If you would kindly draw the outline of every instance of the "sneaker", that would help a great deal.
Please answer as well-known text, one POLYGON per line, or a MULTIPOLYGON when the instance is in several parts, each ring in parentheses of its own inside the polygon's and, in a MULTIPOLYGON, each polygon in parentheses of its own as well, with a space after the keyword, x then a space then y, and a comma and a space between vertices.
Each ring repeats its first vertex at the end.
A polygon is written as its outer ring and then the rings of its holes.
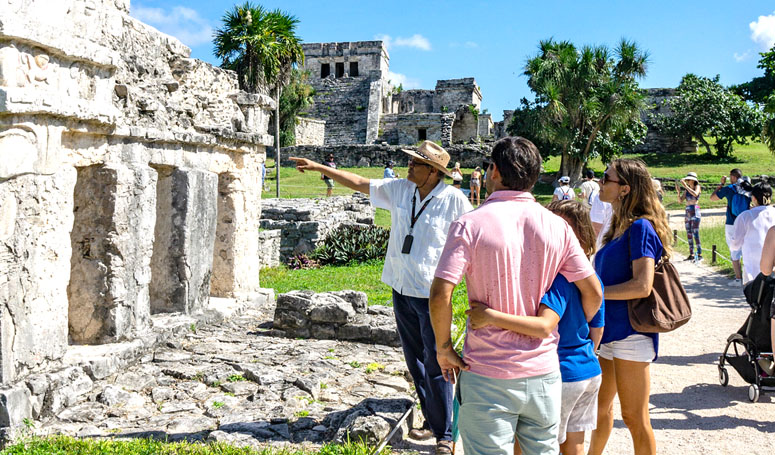
POLYGON ((728 286, 733 287, 741 287, 742 285, 742 280, 740 279, 729 280, 728 286))
POLYGON ((694 261, 695 258, 694 255, 690 255, 684 260, 687 261, 694 261))
POLYGON ((698 262, 701 262, 703 260, 703 256, 702 255, 698 255, 697 258, 696 258, 698 262))

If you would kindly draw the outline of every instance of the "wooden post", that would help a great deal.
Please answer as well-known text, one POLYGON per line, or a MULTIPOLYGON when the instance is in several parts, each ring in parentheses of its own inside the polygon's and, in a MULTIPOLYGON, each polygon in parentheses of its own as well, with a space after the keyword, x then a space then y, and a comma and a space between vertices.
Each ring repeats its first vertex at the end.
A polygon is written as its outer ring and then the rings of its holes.
POLYGON ((673 232, 674 240, 674 244, 677 243, 678 238, 677 234, 677 230, 674 229, 673 232))
POLYGON ((714 243, 712 246, 712 264, 716 264, 717 258, 717 247, 714 243))

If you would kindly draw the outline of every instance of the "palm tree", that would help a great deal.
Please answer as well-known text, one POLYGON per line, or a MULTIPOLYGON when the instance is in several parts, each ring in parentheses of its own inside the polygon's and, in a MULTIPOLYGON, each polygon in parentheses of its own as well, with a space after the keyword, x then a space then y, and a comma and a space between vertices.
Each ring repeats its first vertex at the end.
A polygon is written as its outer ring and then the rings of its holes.
POLYGON ((241 6, 235 5, 232 10, 226 12, 222 19, 223 26, 216 31, 214 41, 215 47, 214 54, 222 60, 222 67, 237 71, 240 89, 254 93, 265 87, 274 89, 276 105, 275 112, 276 194, 279 198, 280 133, 279 128, 279 116, 280 94, 282 87, 288 83, 292 69, 296 66, 304 62, 301 40, 296 34, 296 27, 300 21, 295 17, 280 10, 271 11, 247 1, 241 6))
POLYGON ((535 93, 540 113, 541 134, 545 142, 551 143, 563 155, 559 175, 569 175, 574 182, 579 179, 584 165, 589 159, 603 151, 609 152, 618 138, 628 136, 628 130, 640 122, 639 114, 643 104, 643 95, 637 86, 637 79, 645 75, 648 55, 638 49, 636 44, 623 40, 615 50, 615 60, 606 46, 585 46, 579 49, 567 41, 556 42, 550 39, 539 42, 539 54, 528 60, 524 73, 528 78, 528 84, 535 93))

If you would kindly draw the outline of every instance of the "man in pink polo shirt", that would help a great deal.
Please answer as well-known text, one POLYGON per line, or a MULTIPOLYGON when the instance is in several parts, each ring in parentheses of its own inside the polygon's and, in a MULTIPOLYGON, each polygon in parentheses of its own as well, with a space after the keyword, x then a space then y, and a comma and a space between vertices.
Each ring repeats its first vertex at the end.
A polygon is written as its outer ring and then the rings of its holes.
POLYGON ((542 160, 537 148, 523 137, 503 138, 494 145, 486 182, 489 197, 484 205, 452 222, 431 289, 430 310, 437 347, 437 357, 445 378, 454 380, 453 372, 461 372, 459 379, 459 426, 466 455, 511 454, 515 437, 526 454, 556 454, 560 451, 557 438, 561 399, 561 383, 557 353, 557 314, 539 303, 559 272, 579 288, 586 317, 591 320, 602 302, 602 290, 591 265, 568 224, 536 202, 529 192, 537 181, 542 160), (482 303, 488 307, 506 314, 498 320, 498 324, 467 331, 462 360, 452 348, 450 330, 452 316, 451 293, 465 274, 469 301, 482 303), (519 334, 508 329, 524 324, 524 316, 538 316, 545 312, 555 315, 554 325, 535 328, 533 337, 519 334))

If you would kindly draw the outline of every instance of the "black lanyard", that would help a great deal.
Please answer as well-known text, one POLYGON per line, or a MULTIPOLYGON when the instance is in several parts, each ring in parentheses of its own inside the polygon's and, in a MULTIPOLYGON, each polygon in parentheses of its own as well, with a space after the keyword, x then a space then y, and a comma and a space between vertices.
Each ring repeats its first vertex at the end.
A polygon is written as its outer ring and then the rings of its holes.
POLYGON ((413 228, 420 216, 433 198, 433 196, 424 203, 419 212, 415 215, 416 202, 417 188, 413 194, 412 205, 412 210, 411 223, 409 232, 411 233, 413 230, 413 228))

